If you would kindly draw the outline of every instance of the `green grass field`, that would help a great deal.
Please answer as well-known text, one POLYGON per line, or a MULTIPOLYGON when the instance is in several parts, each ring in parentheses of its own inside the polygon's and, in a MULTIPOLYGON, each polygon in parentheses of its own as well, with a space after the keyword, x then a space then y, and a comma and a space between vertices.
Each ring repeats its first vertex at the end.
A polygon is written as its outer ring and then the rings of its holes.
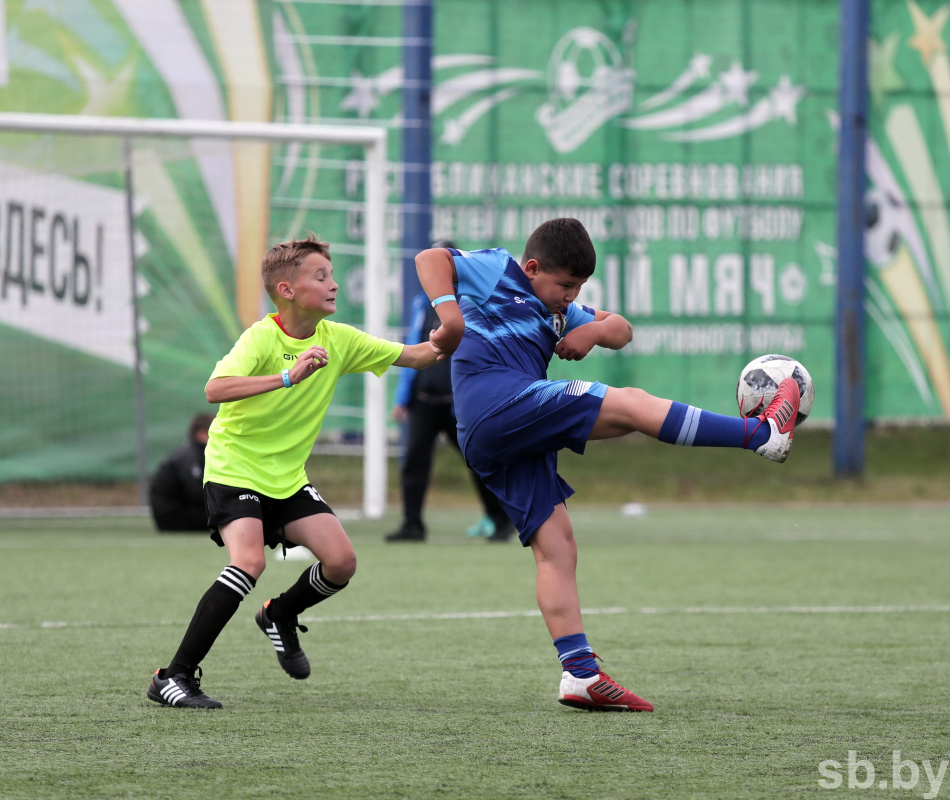
POLYGON ((308 613, 301 640, 315 668, 309 681, 297 682, 285 676, 252 618, 258 604, 293 581, 307 563, 274 559, 204 664, 204 688, 226 705, 221 712, 161 708, 144 697, 150 674, 170 658, 199 597, 225 564, 224 554, 200 535, 158 536, 145 519, 3 520, 0 524, 0 734, 0 796, 6 800, 105 798, 207 800, 211 798, 769 798, 800 796, 885 798, 950 797, 950 782, 937 782, 940 761, 950 758, 950 506, 938 504, 866 507, 738 507, 652 508, 645 517, 623 517, 615 507, 572 509, 581 556, 579 580, 589 636, 608 673, 657 705, 655 714, 586 714, 555 703, 560 667, 534 602, 532 557, 515 543, 492 545, 463 536, 469 513, 446 509, 430 512, 430 543, 386 546, 380 540, 395 520, 346 522, 361 563, 349 589, 308 613), (838 790, 821 789, 819 764, 831 759, 840 763, 838 790), (917 785, 907 764, 893 781, 894 751, 919 769, 917 785), (861 759, 877 769, 871 784, 861 759))

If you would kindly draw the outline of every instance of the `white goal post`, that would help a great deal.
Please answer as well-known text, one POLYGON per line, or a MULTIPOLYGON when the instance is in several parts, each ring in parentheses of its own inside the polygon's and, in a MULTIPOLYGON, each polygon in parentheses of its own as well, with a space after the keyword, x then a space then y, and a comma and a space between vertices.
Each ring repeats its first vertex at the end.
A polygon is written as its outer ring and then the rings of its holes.
MULTIPOLYGON (((385 232, 387 130, 381 127, 259 123, 229 121, 79 116, 26 113, 0 113, 0 131, 13 132, 109 135, 127 140, 134 137, 144 137, 233 140, 258 140, 264 142, 296 142, 362 146, 365 156, 365 223, 364 256, 365 261, 364 328, 371 335, 385 337, 387 302, 383 288, 387 281, 385 232)), ((380 518, 385 514, 387 494, 386 380, 367 373, 364 380, 363 456, 363 514, 370 518, 380 518)), ((139 416, 139 467, 141 484, 144 455, 144 416, 139 416)), ((137 356, 136 370, 139 381, 141 376, 141 355, 137 356)), ((135 258, 130 244, 130 260, 135 258)), ((140 415, 142 403, 139 395, 140 415)))

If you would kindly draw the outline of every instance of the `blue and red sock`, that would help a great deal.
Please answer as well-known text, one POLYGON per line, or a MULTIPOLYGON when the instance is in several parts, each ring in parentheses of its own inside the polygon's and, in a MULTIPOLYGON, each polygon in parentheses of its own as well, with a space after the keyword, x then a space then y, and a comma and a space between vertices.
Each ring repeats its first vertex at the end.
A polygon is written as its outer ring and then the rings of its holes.
POLYGON ((584 633, 578 633, 558 638, 554 640, 563 669, 580 678, 589 678, 600 672, 597 662, 584 633))
POLYGON ((674 401, 657 438, 662 442, 684 446, 723 447, 734 447, 754 450, 763 445, 771 436, 771 425, 756 417, 750 418, 725 416, 674 401))

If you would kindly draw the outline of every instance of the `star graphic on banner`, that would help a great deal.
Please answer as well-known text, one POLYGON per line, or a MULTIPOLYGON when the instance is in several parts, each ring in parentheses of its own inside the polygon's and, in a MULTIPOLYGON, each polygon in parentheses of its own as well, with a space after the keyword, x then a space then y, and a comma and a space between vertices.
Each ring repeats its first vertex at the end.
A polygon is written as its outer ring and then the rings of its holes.
POLYGON ((914 35, 908 40, 908 44, 920 53, 924 66, 928 68, 937 52, 946 51, 946 46, 942 38, 942 30, 945 25, 950 14, 950 7, 943 5, 932 17, 928 17, 913 0, 908 0, 908 8, 911 16, 915 31, 914 35))
POLYGON ((86 97, 86 102, 80 112, 85 114, 109 116, 116 114, 126 103, 131 93, 136 64, 129 59, 114 75, 108 75, 102 70, 77 54, 73 59, 73 65, 80 78, 86 97))
POLYGON ((869 77, 870 91, 875 107, 882 106, 887 93, 904 88, 905 83, 895 68, 894 64, 899 43, 899 33, 893 31, 883 42, 879 43, 872 38, 869 43, 869 77))
POLYGON ((712 57, 705 54, 695 54, 690 61, 689 65, 689 69, 694 76, 698 78, 708 78, 710 74, 710 68, 712 61, 712 57))
POLYGON ((467 128, 461 120, 457 119, 450 119, 446 121, 441 139, 442 142, 449 145, 456 145, 464 138, 467 128))
POLYGON ((792 84, 788 76, 782 74, 777 85, 769 93, 774 117, 782 117, 791 123, 797 123, 797 117, 795 111, 797 105, 805 93, 805 88, 797 87, 792 84))
POLYGON ((360 118, 365 118, 380 105, 374 78, 364 77, 359 71, 354 71, 351 76, 352 80, 352 90, 343 100, 340 104, 341 110, 355 110, 360 118))
POLYGON ((720 73, 719 80, 725 91, 723 97, 726 102, 731 101, 741 106, 748 106, 748 89, 758 78, 758 73, 752 71, 746 72, 739 63, 734 61, 728 71, 720 73))

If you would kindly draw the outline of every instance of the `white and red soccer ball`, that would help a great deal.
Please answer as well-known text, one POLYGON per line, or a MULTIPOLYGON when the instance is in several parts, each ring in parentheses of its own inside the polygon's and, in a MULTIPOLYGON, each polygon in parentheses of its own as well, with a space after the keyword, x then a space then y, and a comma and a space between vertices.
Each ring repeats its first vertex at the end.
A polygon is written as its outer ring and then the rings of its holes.
POLYGON ((811 412, 814 403, 815 393, 812 379, 806 368, 799 362, 787 356, 776 354, 766 354, 754 359, 741 370, 737 385, 737 398, 740 414, 746 418, 761 414, 774 398, 780 382, 787 378, 794 378, 798 384, 801 398, 796 424, 801 424, 811 412))

